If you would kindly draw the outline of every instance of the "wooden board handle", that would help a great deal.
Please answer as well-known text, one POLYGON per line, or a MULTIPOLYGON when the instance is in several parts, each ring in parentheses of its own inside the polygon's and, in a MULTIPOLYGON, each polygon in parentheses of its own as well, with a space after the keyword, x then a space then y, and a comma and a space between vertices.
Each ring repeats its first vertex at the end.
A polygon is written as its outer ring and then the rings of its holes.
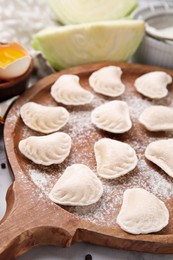
MULTIPOLYGON (((32 200, 30 198, 26 199, 27 198, 25 194, 26 191, 22 190, 22 186, 20 182, 15 181, 10 187, 7 193, 7 209, 6 213, 4 217, 0 223, 0 260, 9 259, 7 260, 14 259, 30 249, 37 246, 46 245, 57 245, 63 247, 67 247, 71 245, 73 238, 78 227, 79 223, 75 217, 73 218, 71 214, 69 214, 69 217, 63 218, 64 210, 59 207, 50 201, 45 196, 45 200, 41 200, 35 205, 32 204, 32 200), (47 212, 44 211, 47 209, 47 212)), ((30 184, 30 186, 35 184, 30 184)))

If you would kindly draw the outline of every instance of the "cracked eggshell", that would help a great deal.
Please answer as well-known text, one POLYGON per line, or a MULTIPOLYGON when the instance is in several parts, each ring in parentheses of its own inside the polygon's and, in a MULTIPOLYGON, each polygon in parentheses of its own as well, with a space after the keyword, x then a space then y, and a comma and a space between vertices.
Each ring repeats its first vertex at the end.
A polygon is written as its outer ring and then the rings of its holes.
POLYGON ((0 43, 0 50, 3 51, 0 55, 1 60, 0 61, 0 79, 4 80, 8 80, 19 77, 20 76, 24 74, 28 69, 31 63, 32 58, 28 51, 21 45, 17 43, 13 42, 15 43, 0 43), (10 60, 8 60, 8 56, 10 56, 10 60), (20 55, 17 54, 20 53, 20 55))

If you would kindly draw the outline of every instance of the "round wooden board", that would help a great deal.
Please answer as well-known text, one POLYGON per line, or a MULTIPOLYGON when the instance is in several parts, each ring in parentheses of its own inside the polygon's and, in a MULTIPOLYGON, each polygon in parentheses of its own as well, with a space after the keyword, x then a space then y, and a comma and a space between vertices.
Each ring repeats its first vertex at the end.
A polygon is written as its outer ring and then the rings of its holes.
POLYGON ((154 104, 159 104, 173 106, 173 84, 168 87, 169 91, 169 95, 164 99, 153 101, 143 97, 136 91, 133 85, 136 78, 145 73, 158 70, 166 71, 173 76, 173 71, 155 67, 124 63, 101 63, 81 66, 62 71, 51 75, 39 81, 31 88, 26 91, 14 104, 7 115, 4 133, 5 145, 8 158, 13 172, 15 181, 8 191, 7 198, 8 209, 5 216, 0 224, 0 259, 11 259, 22 254, 31 248, 36 246, 49 244, 61 246, 70 246, 72 243, 85 241, 104 246, 145 252, 160 253, 173 253, 173 180, 169 176, 156 166, 145 159, 144 154, 145 148, 150 142, 155 140, 173 137, 173 132, 164 133, 166 132, 151 133, 146 130, 139 124, 138 119, 141 112, 147 107, 154 104), (130 108, 130 112, 133 125, 132 129, 126 133, 122 134, 111 134, 101 130, 96 129, 91 123, 90 118, 91 112, 94 108, 103 103, 112 99, 94 93, 94 98, 91 104, 77 107, 67 106, 66 107, 70 113, 70 119, 68 124, 61 130, 69 134, 72 138, 73 143, 70 155, 62 164, 46 167, 34 164, 23 156, 21 154, 18 149, 18 144, 20 140, 32 135, 41 135, 25 126, 20 117, 19 112, 21 106, 29 101, 33 101, 46 105, 51 105, 56 106, 57 104, 50 95, 50 88, 57 78, 63 74, 75 74, 79 76, 81 85, 85 88, 93 92, 89 86, 88 82, 88 78, 92 72, 108 65, 113 65, 120 66, 123 71, 122 80, 126 86, 126 90, 124 94, 116 99, 126 101, 130 108), (139 161, 136 168, 130 173, 115 180, 108 181, 101 179, 104 187, 104 193, 101 199, 94 205, 83 207, 60 207, 49 200, 48 194, 55 183, 64 171, 66 167, 74 163, 84 163, 96 173, 96 163, 93 148, 94 142, 103 137, 107 137, 129 143, 136 150, 139 161), (128 188, 133 188, 136 187, 141 187, 153 193, 167 205, 170 215, 170 220, 168 226, 158 233, 143 235, 132 235, 125 232, 116 224, 116 218, 121 205, 124 191, 128 188))

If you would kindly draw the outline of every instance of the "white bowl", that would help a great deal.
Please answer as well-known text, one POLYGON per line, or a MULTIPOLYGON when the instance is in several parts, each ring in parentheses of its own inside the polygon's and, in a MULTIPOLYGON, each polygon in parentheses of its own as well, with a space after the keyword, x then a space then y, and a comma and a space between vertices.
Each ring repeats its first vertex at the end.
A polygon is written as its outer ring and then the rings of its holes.
POLYGON ((133 57, 133 62, 141 63, 144 64, 148 64, 162 67, 166 68, 170 68, 173 69, 173 42, 172 44, 170 43, 158 40, 146 35, 143 40, 137 51, 133 57))
POLYGON ((156 14, 149 17, 145 20, 146 22, 146 31, 149 36, 150 34, 150 36, 160 40, 169 40, 173 41, 173 11, 165 11, 157 13, 156 14))
POLYGON ((153 65, 168 68, 173 68, 173 40, 168 40, 162 35, 158 34, 158 30, 163 29, 170 26, 173 26, 173 4, 167 4, 169 3, 165 4, 150 5, 139 9, 134 12, 133 19, 141 19, 145 21, 149 26, 148 28, 146 25, 146 34, 142 42, 137 51, 133 57, 133 62, 153 65), (150 30, 151 27, 157 30, 150 30))

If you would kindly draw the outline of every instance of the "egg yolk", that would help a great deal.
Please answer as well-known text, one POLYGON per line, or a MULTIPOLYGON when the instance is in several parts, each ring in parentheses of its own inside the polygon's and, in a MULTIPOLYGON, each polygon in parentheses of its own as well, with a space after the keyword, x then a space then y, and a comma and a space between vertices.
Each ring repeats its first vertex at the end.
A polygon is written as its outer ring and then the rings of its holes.
POLYGON ((11 47, 7 48, 8 47, 0 49, 0 66, 1 68, 5 68, 11 63, 20 58, 24 57, 26 54, 22 51, 10 48, 11 47))

